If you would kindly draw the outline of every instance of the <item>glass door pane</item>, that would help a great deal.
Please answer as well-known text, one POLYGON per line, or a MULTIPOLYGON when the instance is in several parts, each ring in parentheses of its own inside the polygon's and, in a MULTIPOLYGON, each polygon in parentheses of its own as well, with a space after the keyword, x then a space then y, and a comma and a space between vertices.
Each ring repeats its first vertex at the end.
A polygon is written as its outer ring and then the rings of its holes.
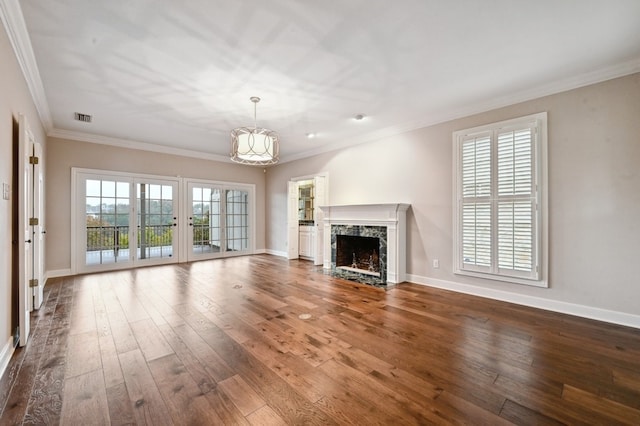
POLYGON ((160 260, 172 258, 177 251, 177 239, 174 231, 177 225, 177 208, 174 194, 177 195, 176 184, 171 182, 136 182, 136 202, 137 212, 136 219, 137 239, 136 261, 149 261, 154 260, 153 264, 160 260))
POLYGON ((129 231, 130 209, 130 182, 113 179, 96 177, 84 179, 85 201, 85 232, 86 236, 85 257, 85 266, 89 266, 122 263, 130 261, 129 231))
POLYGON ((188 245, 189 249, 188 258, 192 260, 216 257, 221 252, 222 242, 222 236, 221 229, 222 225, 221 196, 222 190, 216 186, 197 183, 189 183, 189 218, 188 245))
POLYGON ((248 191, 231 189, 233 190, 226 190, 226 195, 225 199, 226 207, 226 213, 225 217, 226 223, 226 243, 225 247, 227 252, 244 252, 249 250, 249 195, 248 191))

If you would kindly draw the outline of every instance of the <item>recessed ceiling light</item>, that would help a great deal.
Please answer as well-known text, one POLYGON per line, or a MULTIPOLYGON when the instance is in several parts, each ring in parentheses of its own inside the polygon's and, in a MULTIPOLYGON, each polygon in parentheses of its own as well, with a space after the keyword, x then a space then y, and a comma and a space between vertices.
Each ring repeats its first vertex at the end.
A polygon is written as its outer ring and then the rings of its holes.
POLYGON ((365 116, 362 114, 358 114, 353 118, 358 121, 364 120, 363 119, 365 116))
POLYGON ((314 133, 306 133, 306 137, 310 139, 315 138, 316 136, 316 134, 314 133))

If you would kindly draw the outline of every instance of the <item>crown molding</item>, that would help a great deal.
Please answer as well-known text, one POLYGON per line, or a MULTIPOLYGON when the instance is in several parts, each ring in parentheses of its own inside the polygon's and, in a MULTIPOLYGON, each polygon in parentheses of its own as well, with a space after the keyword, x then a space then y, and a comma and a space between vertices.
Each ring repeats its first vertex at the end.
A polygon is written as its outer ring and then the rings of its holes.
POLYGON ((332 143, 316 149, 293 155, 281 157, 280 163, 285 163, 374 141, 398 135, 407 132, 443 123, 524 102, 572 90, 640 72, 640 57, 632 60, 567 78, 558 80, 529 89, 486 101, 468 105, 463 108, 446 112, 440 115, 430 115, 424 119, 387 127, 349 140, 332 143))
POLYGON ((108 137, 94 134, 67 130, 53 129, 46 134, 49 137, 84 142, 113 146, 123 148, 133 149, 153 152, 186 157, 190 157, 220 162, 233 163, 230 158, 226 156, 179 148, 125 139, 108 137))
POLYGON ((41 78, 24 19, 18 0, 0 0, 0 18, 3 24, 30 92, 41 122, 47 132, 53 128, 53 121, 46 97, 44 87, 41 78))
MULTIPOLYGON (((288 156, 281 157, 280 164, 310 157, 398 135, 407 132, 461 118, 570 90, 635 73, 640 72, 640 57, 632 60, 538 86, 484 102, 480 102, 437 115, 429 115, 424 119, 402 123, 346 140, 328 144, 319 148, 288 156)), ((40 119, 48 135, 62 138, 185 156, 209 159, 215 161, 231 162, 226 156, 206 153, 128 140, 55 129, 44 88, 21 9, 18 0, 0 0, 0 19, 4 26, 27 84, 40 119)))

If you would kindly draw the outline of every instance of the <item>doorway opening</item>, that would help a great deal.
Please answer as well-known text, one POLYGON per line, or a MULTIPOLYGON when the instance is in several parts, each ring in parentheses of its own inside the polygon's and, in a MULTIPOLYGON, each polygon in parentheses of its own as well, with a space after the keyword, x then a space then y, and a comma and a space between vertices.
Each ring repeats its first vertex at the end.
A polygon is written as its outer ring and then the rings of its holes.
MULTIPOLYGON (((12 195, 11 200, 11 241, 12 239, 11 251, 11 331, 13 338, 13 346, 15 347, 19 344, 20 336, 19 318, 20 302, 19 296, 20 276, 19 269, 20 265, 19 258, 20 242, 21 235, 19 225, 19 204, 18 197, 12 195)), ((12 165, 12 188, 19 188, 19 130, 19 122, 14 118, 12 124, 12 165)))

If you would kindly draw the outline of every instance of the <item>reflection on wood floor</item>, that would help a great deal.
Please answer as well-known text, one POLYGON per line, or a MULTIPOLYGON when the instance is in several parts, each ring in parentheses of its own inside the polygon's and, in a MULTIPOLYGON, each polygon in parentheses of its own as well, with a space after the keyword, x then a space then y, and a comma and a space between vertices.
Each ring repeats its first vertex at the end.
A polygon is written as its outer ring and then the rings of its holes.
POLYGON ((32 316, 32 336, 27 348, 17 350, 0 384, 1 424, 130 424, 147 425, 246 424, 492 424, 640 424, 640 330, 622 327, 406 283, 387 291, 327 276, 310 263, 262 255, 51 279, 47 283, 45 305, 32 316))

